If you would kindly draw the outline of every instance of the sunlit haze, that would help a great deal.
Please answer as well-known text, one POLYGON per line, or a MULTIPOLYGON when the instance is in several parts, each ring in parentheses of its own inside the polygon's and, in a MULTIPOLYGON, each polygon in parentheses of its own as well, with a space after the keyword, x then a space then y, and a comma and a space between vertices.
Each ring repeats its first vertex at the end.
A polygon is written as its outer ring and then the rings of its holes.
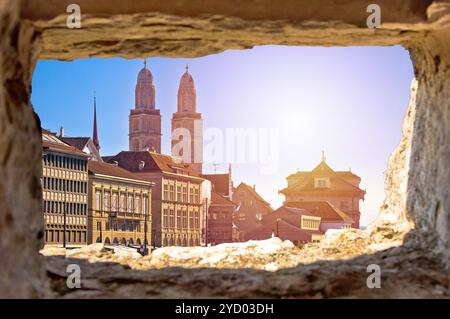
MULTIPOLYGON (((276 169, 268 173, 261 170, 261 163, 232 164, 234 182, 236 186, 242 181, 256 186, 256 190, 276 209, 284 199, 277 191, 286 186, 286 176, 299 170, 312 170, 320 161, 324 149, 328 165, 335 170, 350 170, 361 177, 361 188, 367 191, 366 198, 361 207, 361 224, 366 225, 376 217, 384 196, 384 182, 383 173, 387 166, 388 157, 400 140, 402 119, 406 111, 413 71, 408 52, 401 47, 357 47, 339 48, 265 46, 243 51, 227 51, 220 54, 191 59, 148 58, 148 66, 153 75, 156 91, 156 106, 162 113, 162 152, 170 155, 170 119, 177 106, 177 92, 180 78, 187 64, 194 79, 197 93, 197 110, 202 113, 205 131, 214 127, 224 132, 228 128, 272 129, 279 133, 276 169)), ((92 134, 93 90, 97 97, 97 118, 102 155, 112 155, 128 148, 128 118, 130 109, 134 107, 134 94, 137 74, 143 65, 143 60, 112 59, 86 59, 69 62, 53 61, 39 61, 33 79, 32 103, 41 119, 43 127, 57 132, 62 125, 67 136, 88 136, 92 134)), ((221 163, 204 165, 204 172, 225 172, 228 168, 228 162, 225 158, 221 163)))

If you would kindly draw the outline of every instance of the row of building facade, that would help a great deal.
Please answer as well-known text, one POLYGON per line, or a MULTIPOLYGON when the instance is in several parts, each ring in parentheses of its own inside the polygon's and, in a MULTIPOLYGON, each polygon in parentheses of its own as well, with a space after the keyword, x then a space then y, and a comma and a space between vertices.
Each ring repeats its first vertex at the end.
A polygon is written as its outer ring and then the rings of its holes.
POLYGON ((360 178, 349 171, 334 171, 326 164, 324 156, 318 166, 311 171, 292 174, 287 178, 288 186, 279 192, 286 197, 284 204, 276 210, 256 192, 256 187, 243 183, 234 188, 230 166, 227 173, 219 174, 204 174, 202 166, 202 117, 196 108, 196 93, 193 79, 187 68, 181 78, 178 93, 178 107, 172 118, 172 155, 161 154, 161 115, 156 106, 155 89, 151 72, 145 63, 138 75, 135 93, 135 105, 129 115, 129 149, 112 156, 101 157, 97 126, 96 101, 94 96, 94 119, 92 137, 66 137, 62 128, 59 134, 42 129, 43 156, 42 161, 43 212, 45 220, 45 243, 52 244, 82 245, 93 243, 138 246, 145 244, 155 247, 170 246, 197 246, 267 238, 273 236, 291 240, 297 244, 319 240, 328 228, 359 227, 359 203, 364 197, 365 192, 359 189, 360 178), (186 132, 190 138, 185 140, 186 132))

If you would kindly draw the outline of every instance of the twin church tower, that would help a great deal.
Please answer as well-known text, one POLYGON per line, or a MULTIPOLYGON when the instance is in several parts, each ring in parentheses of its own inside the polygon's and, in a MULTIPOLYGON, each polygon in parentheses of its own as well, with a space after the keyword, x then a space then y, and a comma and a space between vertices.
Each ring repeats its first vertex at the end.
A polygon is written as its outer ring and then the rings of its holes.
MULTIPOLYGON (((180 158, 185 163, 189 164, 197 173, 202 174, 203 139, 202 132, 202 120, 201 113, 196 112, 196 93, 194 81, 186 65, 186 72, 181 76, 178 92, 178 101, 177 112, 173 113, 171 124, 172 124, 171 130, 172 134, 171 139, 171 150, 173 158, 180 158)), ((130 110, 129 123, 129 151, 152 151, 161 153, 161 117, 160 110, 156 108, 155 88, 152 74, 148 68, 145 60, 144 66, 140 71, 138 75, 135 91, 135 108, 130 110)))

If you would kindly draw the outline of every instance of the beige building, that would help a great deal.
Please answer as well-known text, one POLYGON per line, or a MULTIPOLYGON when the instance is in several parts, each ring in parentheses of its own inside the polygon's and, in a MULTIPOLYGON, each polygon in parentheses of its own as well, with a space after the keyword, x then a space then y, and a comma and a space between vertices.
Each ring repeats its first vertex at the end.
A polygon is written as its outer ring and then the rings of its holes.
POLYGON ((153 184, 116 165, 94 161, 89 161, 89 199, 88 238, 88 243, 101 243, 117 245, 134 245, 138 246, 146 242, 150 246, 151 230, 151 199, 152 193, 151 188, 153 184))
POLYGON ((74 246, 85 245, 87 241, 87 190, 88 176, 87 169, 88 155, 58 138, 55 133, 42 129, 42 135, 43 155, 42 164, 43 168, 42 177, 43 199, 43 213, 45 221, 45 244, 58 245, 64 244, 74 246))
MULTIPOLYGON (((324 154, 322 160, 312 171, 299 171, 287 177, 287 187, 279 192, 285 196, 285 205, 294 205, 294 207, 300 207, 298 203, 302 203, 301 208, 313 209, 310 204, 307 208, 303 202, 326 202, 343 212, 352 219, 351 227, 359 228, 360 214, 360 201, 364 199, 365 191, 359 188, 361 178, 350 171, 335 171, 326 164, 324 154)), ((320 207, 325 207, 328 205, 320 205, 320 207)))
POLYGON ((129 151, 123 151, 109 159, 110 164, 116 162, 119 166, 137 175, 141 178, 154 183, 152 191, 152 245, 157 247, 174 245, 179 246, 196 246, 201 244, 203 232, 204 204, 202 200, 201 188, 204 180, 188 165, 176 163, 170 156, 148 151, 133 152, 129 151))

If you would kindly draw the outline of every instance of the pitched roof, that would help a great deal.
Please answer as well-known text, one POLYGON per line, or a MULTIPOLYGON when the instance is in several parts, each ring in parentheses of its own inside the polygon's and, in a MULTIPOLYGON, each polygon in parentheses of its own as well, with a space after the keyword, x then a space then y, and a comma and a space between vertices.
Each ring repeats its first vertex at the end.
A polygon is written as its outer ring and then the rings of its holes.
POLYGON ((212 191, 211 194, 211 205, 230 206, 237 206, 237 204, 225 197, 218 193, 214 191, 212 191))
POLYGON ((310 172, 298 172, 289 176, 288 179, 299 178, 299 181, 281 190, 280 193, 284 194, 288 194, 302 192, 322 192, 326 191, 335 192, 351 192, 358 193, 363 196, 366 192, 354 185, 347 180, 356 178, 360 180, 358 176, 350 172, 335 172, 323 161, 318 165, 310 172), (328 177, 330 180, 330 186, 326 188, 316 188, 314 178, 317 177, 328 177))
POLYGON ((171 156, 149 151, 123 151, 107 160, 110 164, 117 160, 119 166, 131 172, 142 173, 159 171, 160 172, 176 173, 180 174, 179 170, 183 170, 186 175, 196 177, 200 177, 189 165, 181 163, 176 163, 171 156), (143 162, 144 166, 140 169, 140 163, 143 162))
POLYGON ((303 208, 286 206, 287 205, 283 205, 278 208, 272 212, 264 216, 264 218, 268 218, 276 215, 283 212, 287 212, 300 216, 304 215, 305 216, 309 216, 322 217, 317 212, 313 212, 303 208))
POLYGON ((312 171, 299 171, 288 176, 288 178, 303 178, 308 177, 312 174, 315 175, 324 174, 337 175, 343 178, 348 179, 356 179, 361 180, 361 178, 357 175, 350 171, 334 171, 327 163, 323 161, 317 165, 312 171))
POLYGON ((43 129, 42 130, 42 145, 44 150, 49 150, 63 153, 68 154, 80 156, 87 157, 89 156, 87 154, 72 146, 68 144, 63 141, 53 133, 47 130, 43 129))
POLYGON ((284 204, 284 206, 304 209, 313 214, 322 218, 322 222, 343 221, 349 223, 354 223, 353 219, 351 218, 345 213, 327 201, 299 201, 297 202, 289 202, 284 204))
POLYGON ((107 163, 89 160, 88 163, 88 172, 95 174, 104 175, 129 179, 136 180, 136 181, 149 183, 137 175, 130 172, 116 165, 107 163))
POLYGON ((254 188, 247 184, 243 182, 241 182, 236 189, 242 188, 246 190, 257 200, 261 203, 268 208, 269 208, 272 210, 271 204, 266 201, 258 194, 254 188))
POLYGON ((60 139, 66 143, 73 146, 82 151, 83 151, 90 138, 88 137, 61 137, 60 139))
POLYGON ((213 190, 218 193, 226 196, 230 196, 230 191, 229 187, 231 182, 231 177, 229 173, 226 173, 222 174, 203 174, 202 177, 210 181, 212 181, 211 182, 213 186, 213 190))
POLYGON ((306 192, 321 192, 325 191, 338 192, 353 192, 363 194, 366 192, 351 184, 338 176, 330 177, 330 186, 326 188, 316 188, 314 178, 315 177, 311 176, 307 178, 298 182, 293 185, 287 187, 280 191, 280 193, 287 194, 291 193, 306 192))

